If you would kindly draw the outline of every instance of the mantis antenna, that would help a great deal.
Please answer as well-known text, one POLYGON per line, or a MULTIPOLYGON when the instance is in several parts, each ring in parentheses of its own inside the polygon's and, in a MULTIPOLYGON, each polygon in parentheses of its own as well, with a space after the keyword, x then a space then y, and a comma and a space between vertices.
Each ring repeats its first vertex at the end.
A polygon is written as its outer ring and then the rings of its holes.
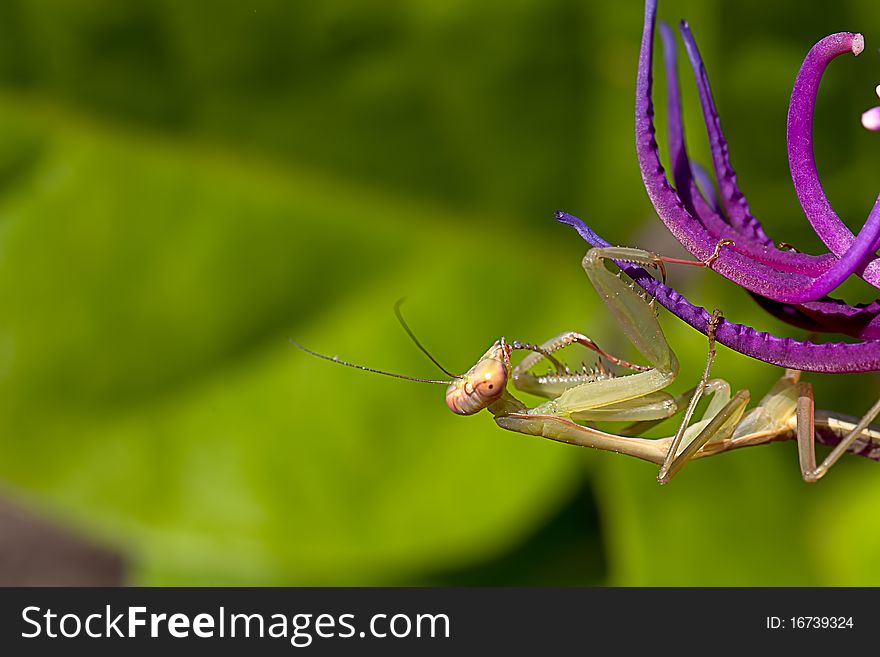
POLYGON ((316 352, 296 342, 292 338, 288 337, 289 342, 294 346, 304 352, 316 357, 335 363, 349 367, 388 376, 417 382, 448 385, 454 382, 450 380, 433 380, 414 377, 399 374, 376 369, 365 366, 344 361, 337 357, 333 357, 316 352))
POLYGON ((398 299, 394 306, 394 312, 399 322, 404 330, 416 346, 444 373, 457 379, 462 375, 457 375, 450 372, 439 363, 428 351, 417 338, 404 319, 400 308, 407 298, 403 297, 398 299))

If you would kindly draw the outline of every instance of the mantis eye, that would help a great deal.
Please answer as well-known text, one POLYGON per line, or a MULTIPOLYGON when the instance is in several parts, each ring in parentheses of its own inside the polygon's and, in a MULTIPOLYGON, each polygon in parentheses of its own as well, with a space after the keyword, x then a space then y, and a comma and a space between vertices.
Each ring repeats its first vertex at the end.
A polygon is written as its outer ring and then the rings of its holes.
POLYGON ((495 359, 485 359, 478 364, 470 374, 470 378, 475 391, 478 396, 489 403, 502 394, 507 382, 507 369, 503 363, 495 359))

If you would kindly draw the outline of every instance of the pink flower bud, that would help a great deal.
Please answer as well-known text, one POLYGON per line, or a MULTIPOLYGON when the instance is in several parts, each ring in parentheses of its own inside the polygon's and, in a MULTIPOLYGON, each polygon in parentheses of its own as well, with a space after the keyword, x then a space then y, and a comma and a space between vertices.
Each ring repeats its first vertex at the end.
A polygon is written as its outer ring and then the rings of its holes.
POLYGON ((869 130, 874 131, 880 131, 880 106, 870 109, 862 114, 861 120, 864 127, 869 130))

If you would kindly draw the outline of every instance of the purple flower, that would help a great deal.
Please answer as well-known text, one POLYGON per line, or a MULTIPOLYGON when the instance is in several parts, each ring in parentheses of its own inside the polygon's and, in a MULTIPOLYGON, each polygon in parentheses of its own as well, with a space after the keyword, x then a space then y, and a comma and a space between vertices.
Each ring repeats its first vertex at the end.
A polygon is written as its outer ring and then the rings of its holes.
MULTIPOLYGON (((720 239, 732 239, 736 244, 723 250, 713 266, 716 271, 750 291, 772 300, 792 305, 821 299, 855 271, 861 271, 863 261, 876 250, 880 235, 880 197, 858 237, 854 239, 830 207, 819 184, 812 157, 811 124, 815 94, 822 72, 829 61, 843 52, 861 53, 864 43, 860 34, 842 33, 825 38, 812 49, 799 73, 792 99, 789 126, 790 150, 796 187, 812 223, 824 231, 823 238, 834 242, 833 255, 813 256, 776 249, 750 211, 744 195, 738 187, 703 64, 695 41, 686 23, 682 23, 681 32, 695 76, 709 138, 722 213, 702 197, 691 173, 691 167, 684 145, 675 69, 674 39, 668 27, 663 28, 670 93, 668 101, 674 188, 670 183, 660 162, 653 120, 652 85, 653 44, 656 1, 647 3, 636 90, 636 148, 644 184, 658 215, 687 250, 702 261, 709 258, 720 239), (808 211, 805 196, 812 204, 808 211)), ((872 271, 871 282, 880 287, 880 274, 872 271)))
MULTIPOLYGON (((652 84, 653 47, 656 0, 647 0, 636 90, 636 148, 645 188, 659 216, 682 244, 698 259, 707 261, 721 239, 734 240, 733 246, 723 248, 711 268, 753 293, 764 308, 792 324, 815 331, 835 331, 866 339, 859 343, 817 344, 773 336, 742 325, 723 321, 716 332, 719 342, 745 354, 778 365, 803 370, 834 372, 868 371, 880 368, 880 302, 855 307, 825 296, 853 272, 880 288, 880 263, 873 256, 880 244, 880 196, 858 236, 853 236, 833 210, 822 189, 813 159, 812 118, 819 82, 829 62, 843 53, 859 54, 865 45, 862 35, 842 32, 823 39, 810 50, 798 75, 791 100, 788 125, 789 159, 795 187, 807 217, 831 253, 815 256, 777 248, 756 219, 738 186, 699 50, 687 24, 682 22, 681 33, 696 79, 711 149, 713 167, 720 192, 716 199, 710 192, 714 186, 703 181, 708 175, 689 160, 685 146, 677 79, 674 34, 668 26, 661 25, 668 90, 669 137, 674 188, 660 163, 653 121, 652 84)), ((669 310, 705 334, 710 315, 640 269, 621 262, 624 271, 669 310)), ((577 218, 558 212, 558 219, 575 227, 586 240, 595 246, 609 245, 577 218)), ((880 111, 878 107, 864 114, 862 122, 872 126, 880 111)))

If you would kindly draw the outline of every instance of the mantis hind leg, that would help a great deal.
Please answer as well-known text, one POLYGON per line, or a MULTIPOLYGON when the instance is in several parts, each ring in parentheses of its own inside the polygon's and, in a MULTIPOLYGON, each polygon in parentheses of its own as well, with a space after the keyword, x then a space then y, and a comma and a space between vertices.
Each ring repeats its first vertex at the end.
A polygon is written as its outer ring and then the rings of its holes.
POLYGON ((837 461, 862 435, 864 431, 877 416, 880 412, 880 399, 876 402, 834 448, 820 464, 816 464, 815 439, 815 417, 813 392, 811 384, 803 382, 797 386, 798 396, 796 414, 797 426, 796 431, 801 474, 804 480, 809 483, 814 483, 824 476, 837 461))

